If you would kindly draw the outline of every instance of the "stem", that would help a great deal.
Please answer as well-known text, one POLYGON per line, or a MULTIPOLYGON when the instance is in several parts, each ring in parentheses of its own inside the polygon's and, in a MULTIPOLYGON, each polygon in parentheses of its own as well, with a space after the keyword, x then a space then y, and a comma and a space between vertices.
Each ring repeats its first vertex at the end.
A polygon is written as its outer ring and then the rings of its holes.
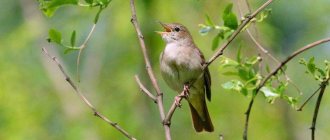
POLYGON ((318 114, 321 101, 325 90, 327 85, 327 80, 326 82, 326 83, 323 83, 321 85, 321 89, 316 103, 313 117, 312 122, 312 126, 310 127, 311 131, 311 139, 314 140, 315 140, 315 128, 318 114))

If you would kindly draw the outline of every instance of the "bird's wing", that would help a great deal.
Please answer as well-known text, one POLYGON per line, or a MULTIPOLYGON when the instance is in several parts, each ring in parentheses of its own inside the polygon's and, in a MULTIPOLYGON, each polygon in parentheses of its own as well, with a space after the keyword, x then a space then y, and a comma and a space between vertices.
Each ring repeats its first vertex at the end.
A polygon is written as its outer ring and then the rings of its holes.
MULTIPOLYGON (((204 82, 204 86, 206 94, 208 100, 211 101, 211 77, 208 67, 206 67, 204 71, 204 76, 203 74, 204 82)), ((196 47, 196 49, 197 49, 200 56, 202 60, 201 63, 202 61, 201 65, 203 66, 206 62, 204 57, 201 51, 196 47)))

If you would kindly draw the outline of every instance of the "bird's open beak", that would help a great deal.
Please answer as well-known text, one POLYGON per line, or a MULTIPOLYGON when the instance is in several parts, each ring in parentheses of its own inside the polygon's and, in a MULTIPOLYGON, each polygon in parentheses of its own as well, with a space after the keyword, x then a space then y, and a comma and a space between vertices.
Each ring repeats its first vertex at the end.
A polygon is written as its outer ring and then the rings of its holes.
POLYGON ((165 34, 169 32, 171 32, 171 28, 166 24, 159 21, 159 22, 164 29, 166 31, 156 31, 156 33, 161 34, 159 35, 165 34))

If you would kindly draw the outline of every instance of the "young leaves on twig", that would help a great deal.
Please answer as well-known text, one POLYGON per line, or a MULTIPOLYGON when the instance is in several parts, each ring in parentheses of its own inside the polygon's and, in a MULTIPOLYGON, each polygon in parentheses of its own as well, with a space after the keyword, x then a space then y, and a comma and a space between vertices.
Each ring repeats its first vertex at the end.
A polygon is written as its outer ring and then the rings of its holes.
POLYGON ((80 50, 78 49, 80 48, 75 46, 76 31, 73 31, 71 37, 71 44, 69 45, 65 45, 63 42, 62 36, 61 32, 58 31, 54 29, 50 29, 49 32, 49 38, 46 40, 50 43, 54 43, 65 48, 64 53, 66 54, 70 52, 71 51, 76 50, 80 50))
POLYGON ((207 24, 200 24, 199 26, 201 27, 200 32, 201 35, 207 35, 210 31, 214 30, 218 30, 218 31, 217 35, 213 38, 212 45, 212 50, 215 50, 218 46, 221 40, 222 40, 229 37, 234 31, 238 26, 238 23, 236 15, 232 12, 233 3, 232 5, 232 3, 228 5, 227 5, 225 9, 222 14, 222 19, 224 23, 224 25, 218 25, 214 24, 214 23, 208 15, 205 15, 205 23, 207 24))
POLYGON ((316 80, 321 82, 324 81, 324 80, 329 78, 330 72, 330 62, 327 60, 324 61, 325 67, 324 69, 323 67, 323 69, 317 66, 316 66, 315 62, 315 58, 313 57, 311 57, 308 61, 308 63, 304 58, 300 59, 299 63, 305 66, 306 66, 307 69, 306 72, 307 73, 311 74, 315 79, 316 80))
MULTIPOLYGON (((241 57, 241 50, 239 47, 237 55, 236 60, 231 59, 223 56, 220 59, 221 65, 221 71, 223 71, 223 75, 230 76, 234 76, 239 78, 237 79, 233 79, 222 84, 223 89, 232 90, 242 94, 242 95, 251 97, 255 95, 256 90, 258 87, 262 79, 262 77, 259 72, 258 65, 261 58, 257 56, 247 57, 241 57)), ((265 97, 267 102, 274 103, 277 98, 283 99, 289 103, 294 108, 297 102, 297 98, 288 96, 284 92, 288 85, 288 81, 281 81, 280 75, 281 77, 284 72, 280 72, 269 80, 267 82, 260 90, 265 97)))

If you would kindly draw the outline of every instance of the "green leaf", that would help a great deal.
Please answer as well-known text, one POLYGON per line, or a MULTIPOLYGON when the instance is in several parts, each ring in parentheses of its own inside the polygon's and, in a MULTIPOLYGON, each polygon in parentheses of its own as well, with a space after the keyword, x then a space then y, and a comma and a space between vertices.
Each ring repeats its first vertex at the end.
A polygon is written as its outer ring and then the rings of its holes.
POLYGON ((239 44, 236 58, 236 60, 239 64, 241 61, 241 50, 242 46, 240 45, 239 44))
POLYGON ((310 73, 311 72, 313 75, 315 73, 316 67, 314 61, 314 57, 311 57, 308 63, 307 62, 307 66, 310 73))
POLYGON ((58 8, 64 5, 68 5, 69 4, 74 5, 78 5, 78 0, 38 0, 40 9, 41 9, 46 16, 51 17, 57 9, 58 8))
POLYGON ((71 46, 74 47, 75 46, 76 38, 76 31, 74 30, 71 35, 71 46))
POLYGON ((49 32, 49 37, 48 41, 51 42, 57 43, 58 44, 62 44, 62 37, 61 33, 54 29, 50 29, 49 32))
POLYGON ((218 48, 221 36, 221 32, 219 33, 213 38, 212 43, 212 50, 214 50, 218 48))
POLYGON ((205 20, 206 24, 213 27, 214 25, 215 27, 215 25, 211 19, 206 13, 205 16, 205 20))
POLYGON ((228 4, 225 9, 223 13, 223 14, 222 18, 224 22, 224 26, 226 26, 234 30, 237 29, 238 25, 237 17, 236 16, 232 11, 233 4, 231 3, 232 4, 228 4))
POLYGON ((257 63, 257 61, 258 63, 261 58, 258 56, 254 56, 249 58, 248 58, 245 63, 245 64, 249 65, 253 65, 257 63))
POLYGON ((256 18, 257 18, 256 21, 257 22, 261 22, 265 20, 271 13, 272 10, 270 9, 266 9, 262 11, 256 18))
POLYGON ((249 80, 250 79, 248 70, 247 69, 243 67, 238 67, 240 68, 236 68, 238 69, 238 73, 239 77, 245 81, 249 80))
POLYGON ((244 86, 242 82, 237 80, 232 80, 227 82, 223 84, 222 83, 222 87, 225 89, 232 90, 240 92, 243 86, 244 86))
POLYGON ((223 14, 226 14, 224 15, 228 14, 232 12, 233 3, 231 3, 226 6, 224 12, 223 10, 223 14))
POLYGON ((269 103, 274 103, 275 99, 281 96, 276 92, 274 88, 269 86, 265 86, 260 89, 260 90, 264 95, 269 103))
POLYGON ((91 5, 92 3, 93 5, 93 0, 85 0, 85 2, 91 5))
POLYGON ((235 67, 239 65, 239 63, 229 58, 222 56, 220 58, 220 66, 223 67, 235 67))
POLYGON ((75 47, 69 47, 65 49, 64 54, 67 54, 77 50, 79 50, 79 48, 75 47))

